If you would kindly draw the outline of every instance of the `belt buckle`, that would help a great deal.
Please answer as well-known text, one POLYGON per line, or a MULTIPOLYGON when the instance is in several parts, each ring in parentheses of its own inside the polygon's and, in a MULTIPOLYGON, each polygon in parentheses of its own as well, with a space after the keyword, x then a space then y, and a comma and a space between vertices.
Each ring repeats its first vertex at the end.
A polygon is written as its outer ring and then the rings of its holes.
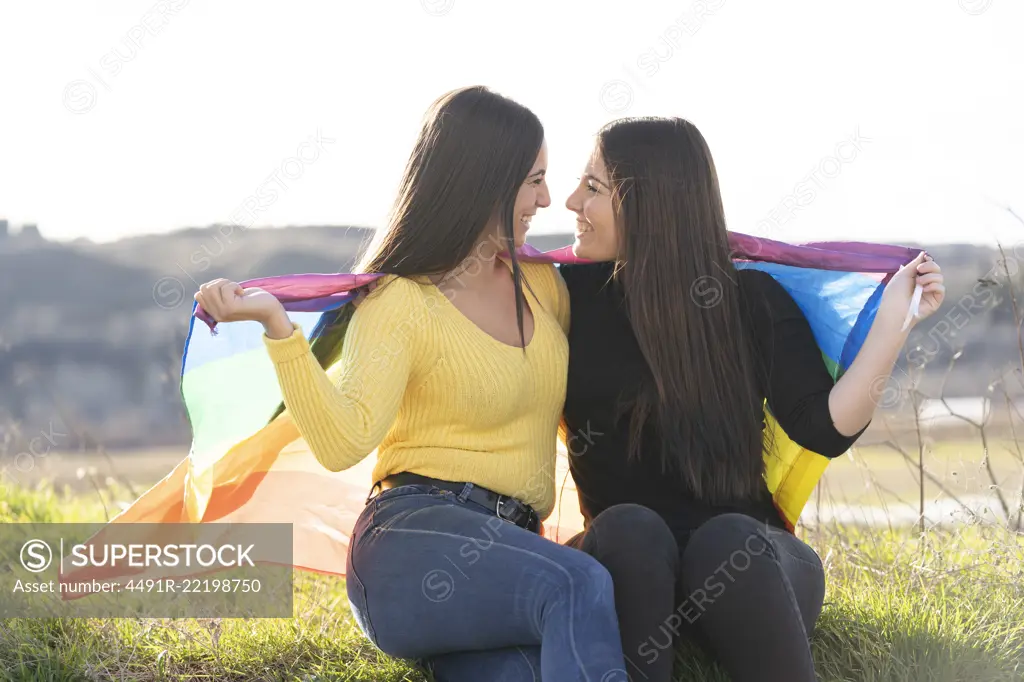
POLYGON ((519 525, 509 516, 503 515, 502 511, 505 502, 512 499, 502 495, 498 495, 495 506, 495 510, 497 517, 515 525, 519 525))
POLYGON ((383 492, 382 481, 376 481, 373 485, 363 505, 367 505, 381 493, 383 492))

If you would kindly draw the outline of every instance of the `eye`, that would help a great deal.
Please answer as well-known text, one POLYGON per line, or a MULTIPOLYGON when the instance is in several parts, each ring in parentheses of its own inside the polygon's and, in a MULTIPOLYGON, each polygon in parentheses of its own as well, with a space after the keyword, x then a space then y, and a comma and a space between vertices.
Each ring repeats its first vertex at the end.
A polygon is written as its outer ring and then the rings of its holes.
POLYGON ((586 187, 587 191, 594 194, 599 193, 599 189, 590 182, 588 180, 586 187))
POLYGON ((544 177, 541 177, 531 182, 532 185, 537 186, 541 185, 544 181, 544 177))

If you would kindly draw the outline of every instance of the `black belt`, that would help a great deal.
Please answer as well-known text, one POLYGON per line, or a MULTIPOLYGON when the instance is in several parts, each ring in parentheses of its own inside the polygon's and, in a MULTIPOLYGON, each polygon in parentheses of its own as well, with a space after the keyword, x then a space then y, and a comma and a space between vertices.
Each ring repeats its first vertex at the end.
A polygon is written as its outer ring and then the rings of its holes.
POLYGON ((474 484, 458 483, 432 478, 409 472, 402 472, 389 476, 374 484, 368 501, 373 497, 377 489, 383 490, 408 485, 427 485, 454 493, 462 497, 467 485, 470 487, 468 494, 463 497, 493 512, 497 517, 530 531, 537 532, 540 527, 540 517, 533 508, 513 497, 502 495, 474 484))

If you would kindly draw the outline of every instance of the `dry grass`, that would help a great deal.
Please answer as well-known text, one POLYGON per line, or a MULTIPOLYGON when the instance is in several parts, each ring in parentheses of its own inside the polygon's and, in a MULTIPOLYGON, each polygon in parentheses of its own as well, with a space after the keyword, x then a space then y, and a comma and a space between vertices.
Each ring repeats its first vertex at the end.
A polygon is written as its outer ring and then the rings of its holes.
MULTIPOLYGON (((825 681, 1024 680, 1024 536, 997 526, 968 525, 954 531, 933 529, 919 537, 913 530, 834 528, 804 534, 825 560, 828 584, 827 603, 812 643, 819 673, 825 681)), ((380 654, 359 633, 349 614, 342 580, 300 573, 295 584, 295 617, 290 619, 11 619, 0 622, 0 679, 21 681, 66 680, 272 680, 425 681, 413 667, 380 654)), ((0 522, 95 521, 104 513, 95 495, 59 494, 45 484, 36 490, 14 489, 0 505, 0 522)), ((678 680, 726 680, 695 651, 682 650, 677 659, 678 680)), ((115 486, 105 491, 112 499, 126 494, 115 486)))

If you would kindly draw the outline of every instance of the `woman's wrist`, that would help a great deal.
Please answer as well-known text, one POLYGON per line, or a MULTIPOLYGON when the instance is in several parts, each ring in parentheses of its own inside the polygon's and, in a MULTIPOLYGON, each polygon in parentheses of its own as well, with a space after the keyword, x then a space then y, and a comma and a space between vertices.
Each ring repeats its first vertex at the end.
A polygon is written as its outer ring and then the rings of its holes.
POLYGON ((878 336, 884 340, 885 345, 895 350, 897 355, 907 341, 918 320, 912 317, 905 330, 903 326, 907 318, 897 319, 894 315, 880 320, 876 320, 877 324, 872 326, 878 330, 878 336))
POLYGON ((868 334, 880 337, 889 342, 902 346, 909 336, 910 332, 919 320, 915 317, 911 318, 906 330, 902 328, 907 319, 907 314, 909 307, 909 302, 891 300, 885 295, 891 292, 885 291, 868 334))
POLYGON ((268 338, 278 340, 290 337, 294 331, 294 325, 288 317, 286 312, 282 309, 279 313, 274 315, 263 322, 265 333, 268 338))

